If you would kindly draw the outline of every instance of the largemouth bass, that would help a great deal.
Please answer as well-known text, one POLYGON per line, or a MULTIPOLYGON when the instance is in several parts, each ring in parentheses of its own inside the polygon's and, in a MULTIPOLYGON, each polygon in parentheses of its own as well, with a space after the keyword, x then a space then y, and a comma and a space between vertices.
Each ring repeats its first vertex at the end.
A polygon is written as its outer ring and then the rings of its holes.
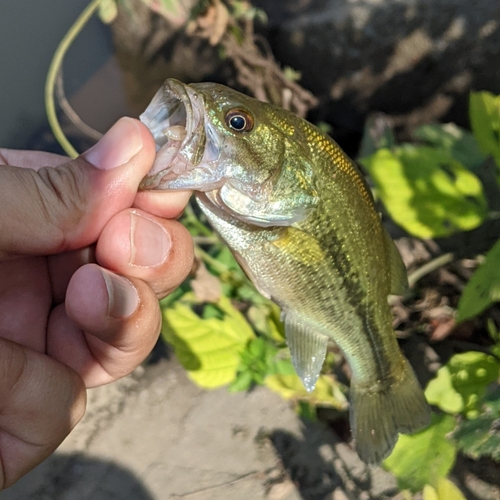
POLYGON ((400 351, 393 330, 387 295, 403 293, 407 285, 406 271, 397 249, 382 225, 370 191, 359 170, 334 141, 308 122, 280 108, 261 102, 221 85, 211 83, 185 84, 169 78, 140 118, 153 133, 158 149, 154 166, 142 183, 141 189, 195 190, 198 204, 214 228, 225 241, 258 290, 281 306, 287 341, 296 371, 309 391, 313 390, 325 357, 328 339, 333 339, 345 356, 352 371, 350 420, 358 454, 366 463, 378 463, 390 453, 400 433, 415 432, 429 423, 429 408, 411 367, 400 351))

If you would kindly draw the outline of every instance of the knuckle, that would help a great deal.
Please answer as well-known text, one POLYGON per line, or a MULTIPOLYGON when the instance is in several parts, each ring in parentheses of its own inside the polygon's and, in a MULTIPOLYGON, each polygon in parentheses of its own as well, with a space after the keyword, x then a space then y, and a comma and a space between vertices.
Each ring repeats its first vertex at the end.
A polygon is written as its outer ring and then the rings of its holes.
POLYGON ((66 233, 78 223, 86 212, 86 198, 88 183, 86 176, 82 175, 82 169, 74 165, 63 165, 56 167, 43 167, 38 170, 36 177, 37 189, 39 196, 39 204, 50 227, 58 233, 62 245, 66 237, 66 233))

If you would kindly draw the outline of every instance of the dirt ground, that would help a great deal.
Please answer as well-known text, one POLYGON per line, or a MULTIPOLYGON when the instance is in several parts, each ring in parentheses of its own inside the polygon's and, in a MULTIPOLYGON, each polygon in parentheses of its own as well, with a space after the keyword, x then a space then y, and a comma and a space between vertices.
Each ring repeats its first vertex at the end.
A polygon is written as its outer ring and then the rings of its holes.
POLYGON ((108 500, 112 499, 131 500, 225 500, 381 500, 398 498, 396 484, 391 475, 379 468, 367 468, 349 446, 320 424, 302 422, 287 403, 265 388, 258 388, 252 392, 231 394, 224 388, 213 391, 203 391, 192 384, 176 361, 163 359, 157 363, 143 368, 117 383, 90 391, 88 411, 84 419, 55 454, 9 489, 0 494, 0 500, 108 500))

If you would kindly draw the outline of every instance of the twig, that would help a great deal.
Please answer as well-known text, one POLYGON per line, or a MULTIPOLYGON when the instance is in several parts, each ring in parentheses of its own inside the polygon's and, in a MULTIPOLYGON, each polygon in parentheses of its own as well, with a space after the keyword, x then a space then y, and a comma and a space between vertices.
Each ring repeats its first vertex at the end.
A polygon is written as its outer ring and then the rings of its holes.
POLYGON ((214 269, 218 274, 228 273, 230 270, 226 265, 211 256, 200 247, 199 245, 195 244, 194 247, 194 252, 196 256, 214 269))
POLYGON ((422 278, 433 271, 453 261, 456 255, 452 252, 448 252, 428 262, 413 272, 408 276, 408 281, 410 289, 422 278))
POLYGON ((85 25, 95 12, 102 0, 92 0, 75 21, 59 44, 53 56, 48 72, 45 87, 45 102, 47 117, 52 130, 57 140, 68 156, 74 158, 78 156, 78 153, 69 141, 65 135, 58 120, 56 110, 54 98, 54 90, 57 76, 62 65, 63 60, 66 53, 76 37, 81 31, 85 25))
POLYGON ((79 129, 85 135, 97 141, 101 138, 103 134, 86 124, 72 107, 65 95, 62 73, 62 69, 61 67, 57 75, 56 86, 56 94, 59 105, 65 114, 75 127, 79 129))
POLYGON ((232 480, 204 488, 199 489, 188 493, 175 495, 173 498, 178 499, 186 499, 195 495, 217 489, 221 487, 232 485, 236 484, 249 478, 256 477, 262 474, 258 471, 254 471, 243 475, 236 478, 232 480))

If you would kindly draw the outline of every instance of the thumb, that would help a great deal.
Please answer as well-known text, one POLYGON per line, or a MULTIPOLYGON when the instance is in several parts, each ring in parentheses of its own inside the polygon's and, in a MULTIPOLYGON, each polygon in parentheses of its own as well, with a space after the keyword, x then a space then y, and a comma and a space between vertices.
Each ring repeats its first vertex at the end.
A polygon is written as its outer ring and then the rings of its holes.
MULTIPOLYGON (((123 117, 110 129, 96 145, 76 159, 55 167, 43 167, 38 169, 0 166, 0 197, 2 209, 0 213, 0 259, 14 255, 46 255, 81 248, 96 241, 102 229, 112 216, 133 204, 140 181, 152 166, 155 155, 154 140, 146 127, 137 120, 123 117)), ((44 155, 39 152, 26 152, 17 155, 17 160, 23 167, 22 158, 26 154, 25 164, 31 166, 36 162, 37 154, 41 161, 44 155)))

